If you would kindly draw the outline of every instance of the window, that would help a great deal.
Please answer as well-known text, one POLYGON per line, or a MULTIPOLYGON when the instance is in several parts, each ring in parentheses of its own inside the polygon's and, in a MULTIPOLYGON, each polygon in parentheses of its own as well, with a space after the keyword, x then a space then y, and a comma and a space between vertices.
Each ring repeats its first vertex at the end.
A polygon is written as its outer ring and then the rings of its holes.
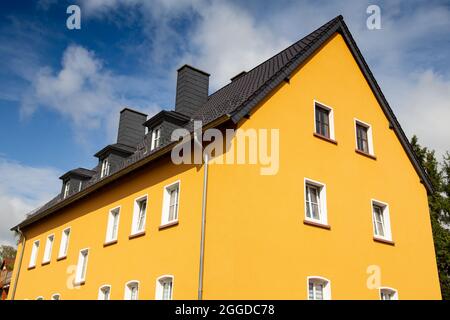
POLYGON ((313 180, 305 179, 305 220, 315 222, 326 225, 327 223, 326 193, 326 186, 323 184, 313 180))
POLYGON ((39 240, 36 240, 33 244, 31 255, 30 257, 29 268, 35 267, 40 243, 39 240))
POLYGON ((69 228, 65 228, 62 233, 61 240, 58 257, 60 259, 66 257, 67 255, 69 241, 70 231, 71 229, 69 228))
POLYGON ((146 217, 147 203, 147 196, 142 196, 144 197, 139 198, 135 201, 133 219, 132 234, 135 234, 143 232, 145 228, 146 217))
POLYGON ((180 182, 178 181, 164 188, 163 203, 162 221, 162 225, 177 221, 178 219, 179 198, 180 182))
POLYGON ((70 187, 70 181, 66 181, 64 185, 64 193, 63 197, 65 198, 69 195, 70 187))
POLYGON ((392 240, 390 221, 389 207, 388 204, 382 202, 377 200, 372 200, 371 202, 372 206, 372 217, 373 221, 374 237, 379 238, 386 240, 392 240))
POLYGON ((355 119, 356 141, 356 149, 361 152, 372 155, 374 155, 373 145, 372 134, 372 129, 370 125, 361 121, 355 119))
POLYGON ((173 290, 173 276, 169 275, 166 275, 159 277, 156 282, 156 291, 155 296, 156 300, 172 300, 173 290))
POLYGON ((43 263, 47 263, 50 262, 51 258, 52 246, 53 248, 54 235, 49 235, 47 238, 44 252, 43 263))
POLYGON ((117 240, 119 223, 120 211, 120 206, 109 211, 107 228, 106 241, 107 242, 109 242, 117 240))
POLYGON ((88 257, 88 255, 89 249, 84 249, 80 251, 78 261, 76 272, 75 281, 76 284, 80 284, 85 282, 86 276, 88 257))
POLYGON ((390 288, 380 288, 380 299, 383 300, 398 300, 398 295, 397 290, 390 288))
POLYGON ((335 140, 334 131, 334 116, 333 109, 329 107, 315 101, 314 104, 315 110, 315 133, 321 136, 331 139, 335 140))
POLYGON ((60 294, 54 294, 51 296, 51 300, 60 300, 60 294))
POLYGON ((159 147, 160 143, 160 137, 161 131, 160 127, 158 127, 153 129, 151 139, 151 150, 155 149, 155 148, 159 147))
POLYGON ((110 300, 111 286, 109 285, 105 285, 99 288, 98 296, 98 300, 110 300))
POLYGON ((109 175, 110 167, 110 165, 108 159, 104 159, 102 162, 101 171, 101 178, 105 177, 109 175))
POLYGON ((331 300, 331 292, 330 281, 324 278, 320 277, 309 277, 307 278, 308 288, 308 299, 311 300, 331 300))
POLYGON ((43 300, 45 299, 41 296, 40 296, 35 299, 37 300, 43 300))
POLYGON ((125 290, 124 299, 127 300, 138 300, 139 286, 139 282, 137 281, 129 281, 125 286, 125 290))

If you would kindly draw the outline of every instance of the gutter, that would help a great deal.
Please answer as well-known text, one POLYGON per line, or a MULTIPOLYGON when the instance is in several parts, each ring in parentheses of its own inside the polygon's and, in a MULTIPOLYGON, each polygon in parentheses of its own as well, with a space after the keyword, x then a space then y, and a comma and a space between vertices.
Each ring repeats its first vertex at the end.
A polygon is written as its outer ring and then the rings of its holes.
POLYGON ((18 267, 15 280, 14 282, 14 286, 11 295, 11 300, 14 300, 15 298, 16 289, 18 284, 19 276, 21 268, 23 257, 25 249, 26 239, 25 235, 23 234, 19 227, 16 228, 17 232, 21 235, 22 243, 22 248, 18 265, 18 267))
MULTIPOLYGON (((203 300, 203 285, 204 263, 205 239, 206 210, 207 195, 208 175, 208 167, 209 159, 207 154, 203 154, 204 172, 203 181, 202 204, 202 218, 201 223, 200 252, 199 259, 200 259, 199 263, 198 286, 198 300, 203 300)), ((197 134, 194 133, 194 143, 198 144, 201 148, 203 153, 203 146, 198 139, 197 134)))

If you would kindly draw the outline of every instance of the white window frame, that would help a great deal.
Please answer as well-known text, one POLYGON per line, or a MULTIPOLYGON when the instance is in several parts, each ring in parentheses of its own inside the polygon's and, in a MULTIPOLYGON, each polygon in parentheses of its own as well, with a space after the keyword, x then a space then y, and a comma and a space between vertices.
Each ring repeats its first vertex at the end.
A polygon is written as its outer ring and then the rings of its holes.
POLYGON ((71 227, 67 227, 62 231, 61 236, 60 246, 58 255, 58 259, 61 259, 67 256, 67 254, 69 242, 71 231, 71 227), (68 231, 68 234, 65 232, 68 231))
POLYGON ((162 209, 161 226, 177 222, 179 218, 179 212, 180 196, 181 184, 180 180, 177 180, 177 181, 165 186, 163 190, 163 204, 162 209), (177 194, 177 200, 176 211, 175 215, 177 217, 169 221, 170 204, 170 192, 176 188, 178 189, 177 194))
POLYGON ((36 266, 37 256, 38 256, 40 244, 40 240, 35 240, 33 243, 32 249, 30 257, 29 265, 28 268, 32 268, 36 266))
POLYGON ((106 284, 99 287, 98 296, 98 300, 111 300, 111 285, 107 284, 106 284), (107 288, 108 288, 108 299, 105 299, 106 295, 104 289, 107 288))
POLYGON ((101 169, 101 178, 103 178, 109 175, 110 171, 110 164, 108 158, 106 158, 102 160, 101 169))
POLYGON ((148 195, 146 194, 135 199, 134 202, 133 215, 132 226, 131 235, 139 234, 145 232, 145 228, 146 224, 148 207, 149 204, 148 199, 148 195), (139 202, 140 202, 145 199, 146 201, 146 207, 144 215, 144 219, 142 229, 138 230, 139 217, 140 209, 139 202))
POLYGON ((324 283, 323 290, 323 300, 330 300, 332 299, 331 294, 331 281, 328 279, 321 276, 308 276, 307 279, 307 284, 306 288, 307 300, 312 300, 309 296, 309 285, 311 281, 316 282, 322 282, 323 285, 324 283))
POLYGON ((132 281, 128 281, 125 285, 124 298, 124 300, 132 300, 131 297, 132 292, 131 285, 136 285, 137 289, 136 295, 136 299, 133 300, 139 300, 139 294, 140 282, 136 280, 130 280, 132 281))
POLYGON ((363 151, 358 149, 357 127, 357 123, 358 124, 367 128, 367 134, 368 146, 369 152, 367 153, 373 156, 375 155, 373 140, 373 136, 372 127, 369 123, 362 121, 356 118, 354 118, 354 124, 355 144, 355 149, 361 152, 365 152, 363 151))
POLYGON ((304 178, 304 187, 303 185, 304 193, 304 220, 308 221, 321 224, 326 225, 328 224, 327 205, 326 188, 326 184, 308 178, 304 178), (307 197, 306 186, 311 185, 319 189, 319 219, 315 219, 307 216, 307 197))
POLYGON ((167 274, 161 276, 156 279, 155 292, 155 300, 163 300, 163 281, 167 279, 170 279, 172 284, 170 295, 170 299, 167 300, 173 300, 174 282, 174 276, 172 275, 167 274))
POLYGON ((67 180, 64 184, 64 192, 63 196, 64 200, 69 194, 70 188, 70 180, 67 180))
POLYGON ((84 248, 79 251, 78 261, 77 264, 75 280, 75 284, 78 285, 84 283, 86 280, 87 271, 88 267, 89 253, 89 248, 84 248), (86 251, 86 255, 82 254, 86 251), (83 267, 84 269, 84 276, 83 273, 83 267))
POLYGON ((110 209, 108 213, 107 230, 106 232, 105 243, 116 241, 118 237, 119 228, 120 224, 120 216, 121 206, 117 206, 117 207, 110 209), (118 214, 117 215, 117 220, 116 222, 117 224, 115 233, 115 237, 113 234, 114 228, 114 213, 118 214))
POLYGON ((152 129, 151 140, 151 150, 153 150, 161 145, 161 126, 158 126, 152 129))
POLYGON ((390 300, 399 300, 398 295, 398 291, 396 289, 389 287, 380 287, 379 290, 379 296, 380 300, 384 300, 382 298, 382 292, 384 291, 388 291, 389 293, 393 293, 393 299, 390 300))
POLYGON ((330 135, 329 139, 335 140, 335 135, 334 116, 334 109, 331 107, 315 99, 313 101, 314 125, 314 133, 319 134, 317 133, 316 118, 316 106, 318 106, 326 110, 328 110, 329 126, 330 135))
POLYGON ((372 222, 373 236, 378 239, 392 241, 392 234, 390 218, 390 213, 389 204, 375 199, 371 199, 371 208, 372 222), (384 236, 378 235, 376 233, 375 226, 375 222, 374 205, 379 207, 382 208, 383 219, 384 225, 384 236))
POLYGON ((55 239, 55 238, 54 234, 52 234, 47 236, 46 241, 42 263, 49 263, 51 260, 52 250, 55 239))
POLYGON ((61 300, 61 295, 58 293, 54 293, 53 295, 52 293, 51 300, 61 300), (59 299, 55 299, 56 295, 58 298, 59 299))

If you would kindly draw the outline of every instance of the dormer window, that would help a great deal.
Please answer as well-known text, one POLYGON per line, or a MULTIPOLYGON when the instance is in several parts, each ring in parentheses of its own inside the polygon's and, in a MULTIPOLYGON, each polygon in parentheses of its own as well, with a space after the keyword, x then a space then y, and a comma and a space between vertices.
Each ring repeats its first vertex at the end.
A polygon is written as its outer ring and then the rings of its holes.
POLYGON ((70 187, 70 181, 66 181, 68 182, 65 182, 64 187, 64 198, 65 198, 69 195, 70 187))
POLYGON ((153 129, 151 139, 151 150, 152 150, 160 146, 160 140, 161 128, 159 127, 153 129))
POLYGON ((102 161, 101 172, 101 178, 103 178, 109 175, 110 168, 110 164, 107 158, 102 161))

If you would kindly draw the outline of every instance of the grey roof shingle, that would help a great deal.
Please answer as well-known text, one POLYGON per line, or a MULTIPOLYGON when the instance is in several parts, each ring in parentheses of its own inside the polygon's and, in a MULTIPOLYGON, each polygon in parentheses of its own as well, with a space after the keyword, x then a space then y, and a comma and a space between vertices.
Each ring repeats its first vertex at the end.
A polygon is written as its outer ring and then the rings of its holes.
MULTIPOLYGON (((192 116, 193 120, 202 120, 204 127, 226 115, 236 123, 251 111, 269 93, 281 83, 289 80, 290 74, 315 52, 323 44, 335 33, 339 32, 343 37, 377 98, 382 108, 427 190, 432 193, 431 184, 425 172, 417 160, 405 135, 355 42, 341 16, 338 16, 303 38, 246 73, 238 77, 233 81, 209 96, 207 102, 192 116)), ((42 218, 83 197, 104 184, 119 178, 128 170, 132 170, 150 161, 162 152, 168 152, 173 144, 168 137, 162 137, 162 145, 154 150, 150 151, 150 139, 147 135, 142 142, 138 145, 135 152, 121 163, 108 177, 101 179, 98 170, 83 186, 81 191, 63 200, 60 194, 40 208, 36 210, 17 226, 12 229, 29 225, 42 218)), ((193 128, 193 121, 191 121, 183 127, 192 132, 193 128)))

